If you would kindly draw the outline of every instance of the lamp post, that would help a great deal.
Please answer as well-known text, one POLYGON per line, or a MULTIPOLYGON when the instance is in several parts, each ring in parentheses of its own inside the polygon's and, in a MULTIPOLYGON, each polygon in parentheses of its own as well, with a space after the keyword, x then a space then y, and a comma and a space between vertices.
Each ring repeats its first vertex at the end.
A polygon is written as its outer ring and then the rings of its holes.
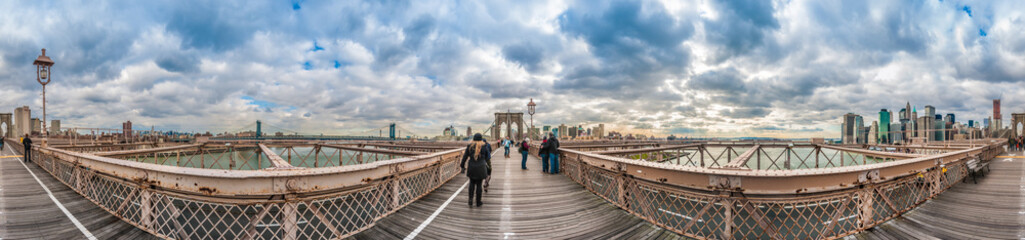
MULTIPOLYGON (((528 109, 528 113, 530 116, 530 127, 528 131, 528 135, 532 136, 534 128, 532 115, 533 116, 535 112, 536 105, 531 98, 529 103, 527 105, 528 109)), ((533 136, 537 138, 539 136, 533 136)))
POLYGON ((33 63, 37 68, 37 81, 42 85, 43 111, 43 118, 41 124, 41 129, 43 136, 41 146, 46 147, 47 145, 48 131, 46 128, 46 108, 45 87, 51 80, 51 68, 54 63, 49 57, 45 55, 46 49, 42 48, 42 53, 33 63))

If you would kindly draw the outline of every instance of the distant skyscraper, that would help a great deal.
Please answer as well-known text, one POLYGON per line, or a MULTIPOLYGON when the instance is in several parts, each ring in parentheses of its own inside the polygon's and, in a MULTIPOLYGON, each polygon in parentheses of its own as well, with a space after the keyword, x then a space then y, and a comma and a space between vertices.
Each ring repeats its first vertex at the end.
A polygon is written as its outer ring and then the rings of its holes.
POLYGON ((876 138, 878 138, 880 143, 889 143, 889 139, 888 135, 890 131, 889 127, 891 122, 891 113, 886 109, 881 109, 879 118, 878 131, 876 138))
POLYGON ((841 130, 841 143, 846 144, 854 144, 856 139, 855 120, 857 114, 849 113, 844 115, 842 119, 841 130))
POLYGON ((880 143, 879 130, 879 125, 878 121, 873 121, 869 129, 868 139, 867 143, 870 144, 878 144, 880 143))
POLYGON ((993 102, 993 114, 992 119, 990 123, 991 132, 994 132, 1002 128, 1002 118, 1000 110, 1000 99, 994 99, 993 102))
POLYGON ((914 120, 914 119, 911 115, 912 108, 911 107, 909 102, 906 102, 906 106, 902 113, 903 116, 902 117, 903 119, 914 120))
POLYGON ((867 143, 866 138, 867 130, 862 116, 858 115, 855 119, 855 127, 857 131, 856 133, 857 135, 856 143, 859 144, 867 143))
POLYGON ((468 126, 466 132, 466 136, 470 137, 474 136, 473 135, 471 127, 468 126))
POLYGON ((931 116, 936 115, 935 109, 934 107, 930 105, 926 105, 925 108, 925 116, 931 116))
POLYGON ((1000 99, 994 99, 993 102, 993 119, 996 120, 1002 119, 1000 109, 1000 99))
POLYGON ((975 127, 974 124, 974 120, 968 120, 968 125, 970 128, 974 128, 975 127))
POLYGON ((947 113, 945 118, 944 121, 949 124, 952 124, 957 121, 955 119, 955 114, 951 113, 947 113))

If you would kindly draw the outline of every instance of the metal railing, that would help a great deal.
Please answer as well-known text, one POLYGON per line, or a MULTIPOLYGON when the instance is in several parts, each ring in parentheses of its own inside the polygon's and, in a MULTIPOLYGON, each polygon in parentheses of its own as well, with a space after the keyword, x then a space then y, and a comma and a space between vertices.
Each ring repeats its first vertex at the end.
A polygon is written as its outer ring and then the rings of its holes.
MULTIPOLYGON (((603 155, 599 153, 562 149, 561 167, 564 174, 601 198, 645 220, 688 237, 723 239, 825 239, 838 238, 864 230, 899 216, 947 189, 968 175, 966 163, 970 159, 988 160, 1003 152, 1004 140, 995 140, 989 145, 927 156, 906 155, 814 144, 808 146, 816 149, 833 148, 841 154, 852 153, 870 155, 891 156, 892 160, 871 164, 788 170, 768 169, 751 169, 738 165, 707 167, 663 163, 603 155)), ((736 156, 752 158, 761 146, 753 146, 736 156)))
POLYGON ((53 148, 34 147, 31 155, 32 161, 63 183, 110 213, 139 228, 162 238, 175 239, 318 239, 347 237, 370 227, 378 220, 431 192, 459 173, 458 161, 463 152, 459 149, 346 166, 311 168, 289 168, 279 155, 265 152, 276 167, 262 170, 228 170, 178 167, 129 161, 53 148))

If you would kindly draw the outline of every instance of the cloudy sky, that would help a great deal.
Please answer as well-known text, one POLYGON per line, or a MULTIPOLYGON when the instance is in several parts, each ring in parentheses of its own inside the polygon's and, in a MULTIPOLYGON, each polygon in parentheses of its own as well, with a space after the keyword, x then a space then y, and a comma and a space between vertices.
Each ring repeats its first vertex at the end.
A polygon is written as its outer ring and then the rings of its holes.
POLYGON ((259 119, 271 125, 307 133, 356 134, 394 123, 422 135, 439 135, 445 126, 484 128, 498 111, 524 111, 530 97, 538 104, 535 125, 606 123, 611 130, 662 135, 711 136, 838 137, 841 114, 854 111, 876 121, 880 107, 898 111, 908 100, 914 106, 934 105, 939 113, 956 113, 958 121, 979 120, 991 114, 991 99, 1002 98, 1004 115, 1025 110, 1025 2, 1021 1, 675 1, 290 1, 0 1, 0 112, 12 112, 16 106, 28 105, 40 116, 40 88, 31 63, 44 47, 56 62, 53 82, 48 85, 48 119, 61 119, 66 127, 119 127, 121 121, 132 120, 137 127, 194 131, 236 131, 259 119))

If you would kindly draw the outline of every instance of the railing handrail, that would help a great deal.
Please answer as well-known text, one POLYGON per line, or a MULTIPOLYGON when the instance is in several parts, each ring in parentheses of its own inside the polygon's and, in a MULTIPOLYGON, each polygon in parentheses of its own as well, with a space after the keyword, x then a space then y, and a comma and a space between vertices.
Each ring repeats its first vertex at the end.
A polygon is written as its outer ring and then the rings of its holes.
POLYGON ((229 198, 251 198, 255 196, 313 193, 357 186, 388 178, 396 174, 413 171, 433 165, 462 153, 460 149, 354 165, 312 168, 273 170, 231 170, 177 167, 111 158, 47 147, 39 150, 56 154, 58 159, 87 167, 96 171, 125 180, 137 182, 177 192, 184 192, 207 196, 229 198))
POLYGON ((862 165, 809 169, 777 170, 762 170, 714 168, 666 164, 644 161, 640 161, 588 152, 559 148, 564 154, 584 156, 588 158, 580 158, 582 163, 612 171, 620 171, 636 178, 699 190, 728 190, 752 194, 792 194, 826 192, 854 188, 860 185, 876 183, 922 172, 930 168, 950 164, 967 156, 995 147, 997 145, 987 145, 979 147, 957 151, 902 160, 862 165), (716 186, 720 179, 726 180, 726 185, 716 186))

